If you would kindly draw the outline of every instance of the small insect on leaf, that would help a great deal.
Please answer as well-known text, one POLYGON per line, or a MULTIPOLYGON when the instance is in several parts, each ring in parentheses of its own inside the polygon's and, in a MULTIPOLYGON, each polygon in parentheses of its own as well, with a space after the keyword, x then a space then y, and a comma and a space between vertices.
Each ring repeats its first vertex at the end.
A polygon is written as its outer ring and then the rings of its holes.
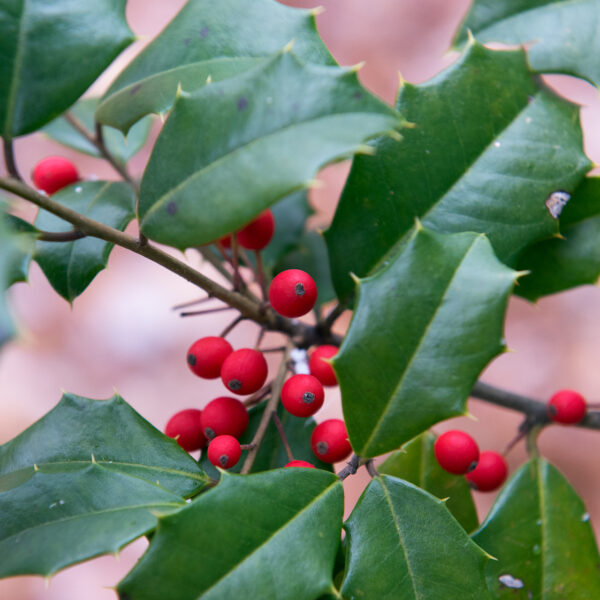
POLYGON ((559 190, 551 193, 546 200, 545 204, 551 215, 554 219, 558 219, 563 209, 571 198, 571 194, 565 191, 559 190))
POLYGON ((515 578, 512 575, 506 574, 498 577, 500 583, 504 586, 511 589, 520 589, 524 587, 524 584, 522 580, 515 578))

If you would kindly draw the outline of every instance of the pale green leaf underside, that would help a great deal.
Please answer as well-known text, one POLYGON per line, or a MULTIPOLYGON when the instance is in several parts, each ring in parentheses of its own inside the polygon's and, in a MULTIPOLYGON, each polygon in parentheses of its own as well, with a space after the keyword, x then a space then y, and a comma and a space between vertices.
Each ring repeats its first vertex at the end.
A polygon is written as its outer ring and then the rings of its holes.
POLYGON ((457 43, 465 42, 468 28, 480 42, 503 42, 509 44, 529 44, 528 53, 530 64, 535 71, 545 73, 564 73, 584 78, 596 86, 600 85, 600 63, 597 58, 600 53, 600 38, 597 33, 600 28, 600 0, 512 0, 500 2, 496 0, 475 0, 457 35, 457 43))
POLYGON ((343 499, 342 484, 335 475, 321 470, 301 469, 281 469, 245 476, 224 474, 219 485, 201 496, 179 513, 161 519, 149 549, 136 566, 118 586, 120 597, 132 600, 197 600, 221 600, 225 598, 259 598, 263 600, 313 600, 331 589, 334 560, 340 540, 343 499))
POLYGON ((391 109, 363 89, 358 82, 355 71, 303 64, 292 52, 281 52, 254 68, 236 77, 206 86, 194 94, 180 96, 157 142, 143 177, 139 207, 142 230, 149 238, 181 249, 207 243, 241 227, 266 208, 295 191, 308 187, 319 168, 328 163, 347 157, 360 150, 364 141, 401 125, 400 117, 391 109))
POLYGON ((347 532, 349 541, 348 559, 342 591, 343 598, 356 599, 361 598, 383 600, 438 600, 442 599, 485 600, 490 598, 484 577, 485 553, 473 543, 442 502, 426 492, 400 479, 384 475, 371 481, 344 526, 347 532))
POLYGON ((404 250, 376 275, 359 281, 357 305, 347 335, 333 362, 341 389, 344 415, 353 450, 360 456, 372 457, 397 448, 437 422, 464 413, 468 395, 481 370, 503 350, 503 323, 506 305, 517 274, 497 260, 489 242, 484 236, 471 233, 443 235, 418 227, 404 250))
POLYGON ((582 501, 557 469, 542 459, 530 461, 520 468, 503 488, 482 526, 473 536, 474 541, 498 559, 488 563, 486 571, 493 598, 511 600, 587 600, 600 597, 600 559, 588 514, 582 501), (523 582, 522 589, 510 589, 502 585, 497 578, 505 573, 523 582))

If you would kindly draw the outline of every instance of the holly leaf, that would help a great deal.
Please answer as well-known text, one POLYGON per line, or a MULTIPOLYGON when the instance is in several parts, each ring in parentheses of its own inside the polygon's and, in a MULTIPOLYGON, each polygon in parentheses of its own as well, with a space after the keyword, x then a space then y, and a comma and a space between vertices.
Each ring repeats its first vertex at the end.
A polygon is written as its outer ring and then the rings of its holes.
POLYGON ((0 54, 3 64, 0 76, 0 134, 7 139, 33 132, 63 112, 74 103, 121 51, 133 41, 133 35, 125 19, 125 0, 96 0, 92 3, 83 3, 79 0, 15 0, 11 2, 4 2, 0 8, 0 54))
MULTIPOLYGON (((126 163, 143 148, 148 139, 152 123, 152 117, 145 117, 131 127, 126 137, 119 131, 107 126, 102 127, 103 141, 110 154, 121 163, 126 163)), ((44 127, 42 131, 51 139, 63 145, 89 155, 100 158, 102 156, 97 146, 74 127, 64 116, 60 116, 44 127)), ((72 117, 76 119, 93 138, 95 134, 95 120, 94 115, 99 98, 86 98, 77 102, 69 111, 72 117)))
POLYGON ((138 600, 164 599, 179 600, 238 598, 259 598, 263 600, 312 600, 333 589, 332 574, 340 537, 343 502, 342 484, 334 474, 312 469, 282 469, 246 476, 234 475, 224 472, 218 486, 199 497, 179 513, 161 518, 148 550, 135 567, 117 587, 121 599, 138 600))
POLYGON ((244 0, 221 0, 216 4, 210 0, 190 0, 160 35, 137 56, 106 92, 97 114, 99 121, 125 131, 140 118, 149 113, 164 114, 172 108, 178 86, 189 92, 197 90, 210 81, 215 82, 238 74, 256 65, 264 58, 277 51, 293 39, 297 54, 309 62, 334 66, 334 60, 321 40, 316 30, 314 10, 300 10, 282 5, 272 0, 253 0, 252 4, 244 0))
POLYGON ((544 203, 555 190, 573 191, 592 165, 584 154, 577 107, 536 86, 522 51, 493 51, 473 42, 457 62, 430 81, 418 86, 406 83, 401 86, 396 107, 416 128, 404 130, 402 143, 387 138, 375 142, 375 156, 356 156, 331 227, 325 234, 330 254, 334 284, 340 298, 347 298, 354 291, 350 272, 362 277, 375 273, 404 242, 417 216, 425 226, 442 233, 473 231, 487 234, 499 259, 511 265, 521 250, 530 244, 558 233, 558 224, 544 203), (353 239, 351 252, 348 247, 348 239, 353 239))
MULTIPOLYGON (((105 268, 113 245, 98 238, 87 237, 71 242, 36 242, 35 258, 54 289, 70 303, 84 291, 98 273, 105 268)), ((64 189, 53 195, 53 200, 95 220, 122 231, 135 215, 135 196, 131 186, 122 182, 88 181, 64 189)), ((35 226, 42 230, 57 232, 69 231, 74 228, 71 224, 50 213, 40 210, 35 221, 35 226)))
POLYGON ((456 598, 458 593, 463 600, 484 600, 490 598, 484 575, 484 566, 487 557, 485 552, 471 541, 459 524, 452 516, 442 501, 410 483, 385 475, 371 481, 344 525, 349 539, 348 559, 345 577, 341 592, 344 598, 376 598, 380 600, 404 599, 409 600, 438 600, 442 598, 456 598))
POLYGON ((585 284, 594 284, 600 275, 600 177, 588 177, 580 184, 560 215, 561 236, 539 242, 527 248, 520 257, 518 263, 519 269, 529 270, 530 274, 521 280, 515 290, 515 294, 534 301, 541 297, 585 284))
POLYGON ((433 449, 436 436, 430 432, 425 432, 407 444, 399 451, 393 453, 378 467, 379 473, 389 475, 403 479, 425 490, 438 498, 446 501, 446 507, 467 532, 473 531, 479 524, 475 507, 469 485, 464 477, 451 474, 440 467, 435 457, 433 449))
MULTIPOLYGON (((2 216, 10 233, 15 234, 12 236, 13 244, 13 248, 11 252, 12 259, 7 261, 6 287, 9 287, 15 283, 27 281, 29 268, 32 257, 37 230, 34 226, 22 219, 11 214, 3 213, 2 216)), ((0 202, 0 212, 2 207, 0 202)))
POLYGON ((425 230, 419 225, 403 251, 375 275, 357 282, 357 305, 346 337, 333 363, 341 389, 344 416, 352 448, 361 457, 372 457, 393 450, 441 420, 466 413, 466 400, 479 374, 489 361, 504 350, 503 323, 507 302, 518 274, 498 261, 488 240, 481 234, 466 233, 445 235, 425 230))
POLYGON ((478 531, 473 534, 473 540, 496 557, 498 561, 490 561, 485 571, 493 598, 517 600, 557 600, 565 598, 572 600, 585 600, 600 597, 599 555, 588 514, 580 498, 558 470, 543 459, 534 459, 522 466, 502 489, 493 507, 478 531))
POLYGON ((503 42, 509 44, 529 44, 528 53, 530 64, 535 71, 543 73, 562 73, 584 78, 596 86, 600 85, 600 67, 596 58, 600 52, 600 41, 596 35, 598 24, 598 0, 512 0, 508 2, 498 2, 494 0, 475 0, 457 33, 455 44, 461 44, 467 41, 469 29, 482 42, 503 42))
POLYGON ((195 93, 180 95, 156 143, 142 180, 139 209, 142 231, 153 240, 182 249, 208 243, 242 227, 263 210, 293 192, 311 186, 316 171, 326 164, 341 159, 364 149, 363 142, 379 133, 390 131, 402 124, 397 113, 364 90, 358 82, 355 70, 303 64, 292 52, 285 50, 243 74, 205 87, 195 93), (202 144, 197 143, 198 130, 202 132, 202 144))
MULTIPOLYGON (((313 418, 299 418, 290 414, 280 405, 277 412, 281 422, 294 457, 293 459, 306 461, 321 469, 332 471, 332 466, 317 459, 312 451, 310 443, 311 435, 316 423, 313 418)), ((283 467, 290 462, 278 431, 272 420, 268 426, 262 443, 257 453, 251 472, 258 472, 283 467)), ((251 444, 267 404, 263 403, 249 410, 249 424, 247 429, 239 439, 241 444, 251 444)), ((202 468, 212 479, 219 479, 221 472, 212 465, 208 459, 206 451, 201 453, 200 464, 202 468)), ((238 463, 227 471, 231 473, 239 473, 243 465, 245 455, 238 463)))

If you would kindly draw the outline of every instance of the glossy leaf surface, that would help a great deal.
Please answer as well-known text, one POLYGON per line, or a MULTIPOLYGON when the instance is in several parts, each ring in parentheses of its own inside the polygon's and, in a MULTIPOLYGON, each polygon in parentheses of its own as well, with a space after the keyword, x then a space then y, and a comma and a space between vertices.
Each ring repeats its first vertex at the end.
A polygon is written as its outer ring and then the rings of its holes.
POLYGON ((2 61, 0 72, 0 135, 10 138, 32 132, 49 122, 74 103, 121 51, 134 40, 125 18, 125 0, 95 0, 91 3, 78 0, 9 0, 0 4, 0 54, 2 61))
MULTIPOLYGON (((87 237, 71 242, 36 242, 35 258, 54 289, 70 303, 82 293, 100 271, 105 268, 113 245, 98 238, 87 237)), ((68 187, 53 195, 54 200, 90 218, 122 231, 135 215, 135 199, 133 190, 128 184, 120 182, 88 181, 68 187)), ((71 224, 48 212, 40 211, 34 225, 40 229, 53 232, 70 231, 74 228, 71 224)))
POLYGON ((485 552, 472 542, 441 501, 409 483, 391 476, 381 476, 371 481, 344 526, 349 538, 348 563, 342 591, 343 598, 376 598, 380 600, 436 600, 460 597, 465 600, 486 600, 490 598, 484 576, 485 552))
POLYGON ((194 94, 180 96, 156 143, 142 181, 139 207, 142 230, 150 239, 180 248, 202 245, 238 229, 266 208, 295 191, 309 187, 318 169, 326 164, 360 151, 365 140, 400 126, 400 118, 394 111, 368 93, 359 85, 355 71, 303 64, 292 52, 284 51, 242 75, 206 86, 194 94), (196 143, 202 131, 202 144, 196 143))
MULTIPOLYGON (((6 257, 7 264, 6 287, 15 283, 27 281, 28 273, 35 243, 35 238, 36 228, 22 219, 11 214, 4 214, 5 222, 8 228, 8 233, 12 241, 13 249, 9 252, 12 256, 11 260, 6 257)), ((0 202, 0 211, 2 211, 2 206, 0 202)))
POLYGON ((356 156, 331 227, 326 233, 331 259, 334 284, 341 299, 351 294, 353 287, 349 272, 365 277, 380 268, 405 240, 417 216, 428 228, 445 233, 472 231, 486 233, 501 261, 512 263, 522 249, 533 242, 550 237, 558 232, 558 224, 545 206, 548 195, 557 190, 573 191, 590 168, 590 162, 584 155, 577 107, 535 86, 522 51, 491 51, 475 43, 467 49, 459 61, 428 82, 417 86, 406 83, 401 87, 396 106, 408 121, 415 123, 415 129, 403 129, 403 140, 382 139, 375 142, 376 156, 356 156), (350 238, 353 252, 347 251, 350 238))
POLYGON ((359 456, 372 457, 397 448, 437 422, 464 413, 467 397, 480 372, 490 360, 503 351, 503 323, 506 305, 517 274, 497 260, 488 240, 481 234, 466 233, 447 235, 434 233, 419 226, 403 251, 376 275, 358 282, 357 305, 346 337, 333 363, 341 389, 344 415, 352 447, 359 456))
POLYGON ((332 588, 332 573, 340 538, 343 503, 342 484, 335 475, 320 470, 304 469, 283 469, 245 476, 224 474, 219 485, 201 496, 177 514, 161 518, 149 549, 137 565, 117 587, 121 599, 138 600, 181 600, 237 598, 259 598, 263 600, 313 600, 332 588))
POLYGON ((393 453, 377 468, 380 473, 403 479, 421 488, 442 500, 446 499, 446 507, 468 533, 472 531, 479 525, 475 507, 469 486, 464 477, 451 474, 440 467, 434 455, 433 447, 436 436, 430 432, 426 432, 405 445, 402 450, 393 453))
POLYGON ((499 560, 489 562, 486 569, 489 585, 494 598, 517 600, 587 600, 600 597, 600 560, 588 514, 582 501, 559 471, 543 459, 537 459, 523 465, 503 488, 482 526, 473 536, 474 541, 499 560), (502 585, 498 578, 507 574, 523 583, 521 588, 512 588, 502 585))
POLYGON ((240 73, 256 65, 263 58, 279 50, 294 39, 297 54, 308 62, 331 65, 335 62, 317 34, 313 12, 284 6, 273 0, 254 0, 250 3, 244 0, 190 0, 163 31, 121 74, 106 93, 97 115, 100 121, 125 131, 142 116, 151 113, 164 113, 172 107, 179 84, 186 92, 195 91, 210 81, 219 81, 240 73))

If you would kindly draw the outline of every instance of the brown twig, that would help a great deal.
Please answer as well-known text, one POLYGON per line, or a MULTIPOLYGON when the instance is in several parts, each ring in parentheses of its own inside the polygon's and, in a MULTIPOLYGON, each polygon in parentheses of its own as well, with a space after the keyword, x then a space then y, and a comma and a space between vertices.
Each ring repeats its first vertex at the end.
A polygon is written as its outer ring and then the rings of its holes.
POLYGON ((264 302, 268 302, 268 292, 267 287, 266 278, 262 256, 261 251, 255 251, 256 265, 256 278, 261 290, 262 296, 264 302))
POLYGON ((244 317, 240 316, 238 316, 227 326, 225 328, 220 334, 219 337, 225 337, 240 323, 244 320, 244 317))
POLYGON ((196 316, 221 312, 225 311, 234 310, 234 307, 228 306, 224 306, 226 307, 221 307, 201 310, 195 311, 191 311, 181 312, 179 316, 184 317, 196 316))
POLYGON ((355 454, 353 454, 349 461, 348 461, 346 465, 338 474, 339 479, 343 481, 347 477, 356 473, 358 469, 360 462, 360 457, 355 454))
POLYGON ((246 407, 250 407, 254 405, 259 403, 264 397, 268 395, 272 388, 272 382, 270 382, 264 386, 259 390, 252 395, 245 399, 243 402, 246 407))
POLYGON ((172 310, 176 311, 181 309, 190 307, 195 305, 204 303, 213 299, 212 295, 208 295, 208 296, 198 299, 179 304, 172 307, 172 310))
POLYGON ((39 241, 52 242, 72 242, 87 236, 83 233, 76 230, 70 230, 72 231, 60 232, 55 232, 41 231, 37 232, 36 237, 39 241))
POLYGON ((293 461, 294 459, 292 451, 286 436, 285 431, 282 424, 280 419, 276 412, 272 412, 271 416, 275 425, 277 429, 288 457, 289 461, 293 461))
POLYGON ((12 139, 3 137, 3 144, 4 160, 7 171, 10 176, 20 181, 24 181, 23 180, 18 170, 14 154, 14 149, 12 139))

